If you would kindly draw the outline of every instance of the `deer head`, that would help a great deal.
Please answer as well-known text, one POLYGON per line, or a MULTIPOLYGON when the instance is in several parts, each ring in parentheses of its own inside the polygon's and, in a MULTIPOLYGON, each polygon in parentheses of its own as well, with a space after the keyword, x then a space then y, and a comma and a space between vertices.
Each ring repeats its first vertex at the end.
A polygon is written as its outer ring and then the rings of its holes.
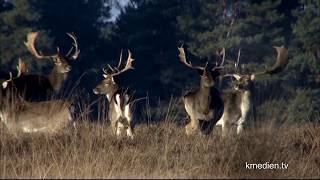
MULTIPOLYGON (((183 46, 179 47, 178 46, 179 53, 179 57, 180 61, 188 67, 197 71, 201 79, 201 86, 204 87, 209 87, 207 88, 214 86, 214 79, 220 75, 220 72, 218 72, 222 69, 224 61, 224 57, 222 61, 219 66, 216 63, 216 66, 210 70, 208 67, 208 62, 206 62, 205 66, 196 66, 192 65, 192 63, 186 59, 185 51, 184 50, 183 46)), ((224 53, 224 49, 223 48, 222 53, 224 53)))
POLYGON ((29 32, 27 36, 27 42, 24 42, 24 43, 31 54, 35 56, 38 60, 45 59, 53 59, 55 66, 56 70, 60 73, 66 73, 70 71, 71 67, 69 63, 70 60, 74 60, 78 58, 80 51, 78 48, 77 40, 74 34, 68 33, 67 34, 73 41, 73 45, 70 49, 66 55, 62 55, 59 47, 57 47, 57 51, 55 54, 49 55, 43 55, 42 52, 37 50, 35 46, 35 42, 39 34, 39 32, 29 32), (74 52, 72 55, 73 48, 75 48, 74 52))
MULTIPOLYGON (((288 63, 288 49, 286 49, 283 45, 279 47, 277 46, 272 46, 276 49, 277 53, 277 58, 275 64, 270 68, 261 72, 249 74, 243 74, 245 75, 237 74, 238 73, 224 75, 224 77, 233 77, 236 81, 234 84, 234 88, 237 90, 248 90, 252 88, 253 86, 253 84, 257 76, 268 74, 272 75, 275 74, 282 72, 288 63)), ((236 69, 238 66, 240 53, 238 53, 238 60, 236 64, 235 65, 236 69)))
POLYGON ((117 76, 130 69, 134 69, 132 65, 132 64, 134 60, 131 56, 133 55, 131 53, 128 49, 128 56, 126 64, 124 68, 120 70, 121 62, 122 64, 122 52, 121 52, 119 61, 118 66, 113 68, 108 63, 107 66, 110 72, 108 72, 107 68, 104 68, 103 71, 104 72, 103 74, 104 80, 96 86, 93 90, 94 93, 97 94, 105 94, 107 95, 109 100, 110 100, 110 95, 118 89, 118 86, 113 77, 117 76))

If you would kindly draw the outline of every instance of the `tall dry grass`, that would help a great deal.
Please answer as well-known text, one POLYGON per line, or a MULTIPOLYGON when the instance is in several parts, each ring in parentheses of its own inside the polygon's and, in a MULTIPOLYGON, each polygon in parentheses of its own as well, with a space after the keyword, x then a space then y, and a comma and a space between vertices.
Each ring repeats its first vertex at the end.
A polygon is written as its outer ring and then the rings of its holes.
MULTIPOLYGON (((175 100, 168 107, 158 107, 163 112, 156 117, 164 120, 156 123, 137 124, 135 128, 135 140, 125 139, 119 141, 112 135, 109 127, 104 123, 97 123, 89 122, 89 116, 83 116, 83 121, 78 121, 77 130, 70 128, 56 135, 34 134, 11 134, 2 126, 0 136, 0 178, 320 178, 320 126, 316 124, 279 124, 264 121, 255 128, 248 129, 242 136, 225 139, 220 138, 220 129, 218 126, 210 136, 197 135, 189 137, 185 135, 184 126, 174 123, 179 119, 178 112, 173 107, 179 105, 175 100), (246 169, 246 163, 287 163, 289 166, 287 170, 253 170, 246 169)), ((147 114, 146 118, 154 118, 151 114, 147 114)), ((146 112, 151 112, 147 108, 146 112)))

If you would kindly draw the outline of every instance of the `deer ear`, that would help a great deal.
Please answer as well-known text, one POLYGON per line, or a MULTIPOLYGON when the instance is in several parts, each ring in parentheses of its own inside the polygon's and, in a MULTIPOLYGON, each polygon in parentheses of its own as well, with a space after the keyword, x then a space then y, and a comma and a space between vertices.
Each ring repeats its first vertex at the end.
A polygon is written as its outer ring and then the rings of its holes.
POLYGON ((254 74, 252 75, 250 75, 250 79, 251 81, 255 81, 255 77, 256 78, 254 74))
POLYGON ((103 77, 106 78, 109 76, 105 74, 104 75, 103 73, 103 77))

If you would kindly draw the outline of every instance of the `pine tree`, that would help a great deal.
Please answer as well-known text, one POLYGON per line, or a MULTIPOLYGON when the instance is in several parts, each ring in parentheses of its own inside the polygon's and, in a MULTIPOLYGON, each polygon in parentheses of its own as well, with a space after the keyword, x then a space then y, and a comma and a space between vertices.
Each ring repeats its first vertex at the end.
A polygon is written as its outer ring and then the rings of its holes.
MULTIPOLYGON (((27 61, 29 65, 29 69, 35 69, 39 68, 37 65, 38 63, 34 61, 32 65, 30 64, 31 60, 30 54, 25 47, 23 42, 26 41, 26 36, 28 32, 35 30, 41 30, 36 28, 41 15, 35 8, 34 5, 35 1, 24 1, 14 0, 9 2, 13 3, 5 5, 11 8, 0 13, 0 24, 1 22, 0 31, 0 55, 1 69, 10 70, 16 66, 19 57, 27 61)), ((45 41, 50 44, 50 40, 44 35, 41 37, 42 41, 45 41)))
POLYGON ((188 37, 187 41, 191 50, 194 54, 203 58, 215 57, 216 51, 224 47, 227 52, 227 62, 234 62, 237 56, 239 48, 241 48, 241 59, 240 63, 246 64, 247 67, 254 68, 253 70, 260 66, 260 70, 266 63, 269 65, 274 62, 274 52, 271 46, 285 44, 284 31, 282 24, 284 24, 285 19, 282 13, 278 12, 281 4, 281 0, 273 1, 269 0, 263 1, 248 0, 244 1, 193 1, 186 6, 187 12, 178 18, 181 31, 185 33, 188 37))

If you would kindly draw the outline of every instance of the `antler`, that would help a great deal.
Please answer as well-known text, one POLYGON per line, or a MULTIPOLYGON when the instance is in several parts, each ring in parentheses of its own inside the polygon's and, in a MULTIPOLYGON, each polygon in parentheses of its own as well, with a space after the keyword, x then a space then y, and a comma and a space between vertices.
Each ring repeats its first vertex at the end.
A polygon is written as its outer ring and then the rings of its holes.
POLYGON ((238 51, 237 62, 235 64, 235 69, 238 69, 239 65, 241 52, 241 48, 239 48, 238 51))
POLYGON ((288 49, 286 49, 283 45, 281 46, 272 46, 276 49, 277 53, 277 58, 276 62, 270 69, 260 73, 256 73, 253 75, 257 75, 270 74, 270 75, 278 73, 282 71, 287 66, 288 62, 288 49))
MULTIPOLYGON (((288 49, 286 49, 283 45, 281 46, 272 46, 276 49, 277 53, 277 59, 274 65, 268 70, 266 70, 262 72, 254 73, 251 75, 253 79, 254 78, 258 75, 270 74, 270 75, 278 73, 282 71, 287 66, 288 62, 288 49)), ((233 77, 238 80, 243 76, 239 74, 227 74, 222 77, 233 77)), ((239 58, 240 51, 239 49, 238 58, 239 59, 239 58)), ((236 65, 238 66, 238 64, 239 60, 236 65)))
POLYGON ((76 35, 75 37, 74 33, 67 33, 68 36, 72 38, 73 42, 72 46, 73 45, 68 52, 66 56, 69 57, 70 57, 75 60, 76 59, 77 59, 80 53, 80 49, 79 51, 76 35), (70 55, 73 49, 74 46, 75 50, 75 51, 71 57, 70 55))
MULTIPOLYGON (((241 52, 241 48, 238 49, 238 54, 236 63, 234 65, 236 70, 238 70, 240 59, 241 52)), ((227 74, 222 77, 234 77, 236 80, 240 80, 241 76, 240 74, 235 73, 231 74, 227 74)))
POLYGON ((127 61, 125 67, 121 70, 119 70, 120 66, 121 66, 122 56, 122 51, 121 53, 119 62, 118 66, 119 67, 113 68, 108 64, 107 63, 108 68, 113 72, 109 73, 108 73, 106 69, 103 69, 104 74, 108 76, 115 76, 120 74, 130 69, 134 69, 132 65, 132 62, 135 60, 131 58, 132 54, 131 54, 130 50, 128 50, 128 56, 127 61))
POLYGON ((21 74, 29 71, 28 70, 26 63, 20 58, 19 57, 19 62, 17 68, 18 72, 17 77, 20 77, 21 74))
POLYGON ((222 54, 222 60, 220 64, 218 66, 217 62, 216 65, 212 70, 212 71, 222 69, 224 65, 225 61, 226 51, 224 47, 222 49, 218 54, 220 57, 222 54))
POLYGON ((24 42, 24 43, 31 54, 33 54, 36 58, 41 59, 49 58, 54 57, 55 57, 59 54, 58 53, 53 55, 44 55, 40 52, 37 51, 35 47, 35 41, 38 36, 39 32, 30 32, 29 34, 28 32, 27 38, 27 42, 24 42))
POLYGON ((208 63, 207 62, 205 67, 195 66, 194 67, 190 61, 187 61, 185 53, 183 46, 183 45, 180 47, 178 47, 179 53, 179 57, 180 61, 186 65, 187 66, 193 69, 198 69, 202 70, 206 67, 208 63))

